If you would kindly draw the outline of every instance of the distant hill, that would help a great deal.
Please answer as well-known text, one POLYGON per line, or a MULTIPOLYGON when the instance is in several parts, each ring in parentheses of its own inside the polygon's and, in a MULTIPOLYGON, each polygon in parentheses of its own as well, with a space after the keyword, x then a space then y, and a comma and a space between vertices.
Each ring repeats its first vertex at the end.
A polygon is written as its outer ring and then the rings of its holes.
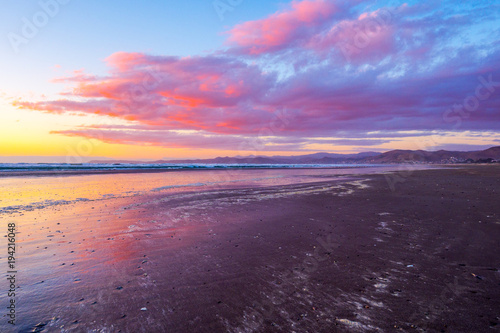
POLYGON ((440 150, 436 151, 412 150, 394 150, 383 153, 371 152, 366 152, 355 154, 343 154, 323 153, 325 152, 295 156, 275 156, 221 157, 210 159, 159 160, 156 161, 144 162, 121 160, 100 160, 92 161, 89 163, 116 164, 140 164, 144 163, 167 164, 386 164, 409 163, 433 163, 437 164, 462 163, 490 163, 500 160, 500 146, 496 146, 485 150, 468 152, 440 150))
POLYGON ((364 152, 357 154, 345 154, 323 153, 319 153, 295 156, 259 156, 237 157, 218 157, 211 159, 194 159, 172 160, 159 160, 146 162, 142 162, 125 160, 98 160, 90 161, 90 163, 111 164, 115 163, 128 164, 140 164, 144 163, 165 164, 327 164, 350 163, 355 163, 369 157, 374 157, 380 154, 375 152, 364 152))
POLYGON ((483 162, 486 163, 500 160, 500 146, 492 147, 485 150, 468 152, 439 150, 440 151, 408 150, 394 150, 386 152, 376 156, 366 158, 363 161, 367 163, 374 163, 378 164, 389 163, 479 163, 483 162))

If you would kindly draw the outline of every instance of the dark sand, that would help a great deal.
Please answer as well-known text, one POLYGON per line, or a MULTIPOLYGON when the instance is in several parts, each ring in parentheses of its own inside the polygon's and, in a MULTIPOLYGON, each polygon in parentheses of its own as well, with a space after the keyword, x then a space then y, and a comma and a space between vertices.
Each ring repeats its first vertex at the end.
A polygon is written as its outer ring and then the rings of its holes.
MULTIPOLYGON (((500 324, 500 166, 467 166, 458 168, 360 176, 334 182, 281 186, 277 188, 224 190, 204 193, 120 199, 106 205, 93 202, 61 207, 56 210, 29 213, 11 218, 26 226, 18 237, 23 238, 24 267, 36 267, 21 276, 17 331, 64 332, 421 332, 480 332, 499 331, 500 324)), ((0 331, 11 332, 3 315, 0 331)))

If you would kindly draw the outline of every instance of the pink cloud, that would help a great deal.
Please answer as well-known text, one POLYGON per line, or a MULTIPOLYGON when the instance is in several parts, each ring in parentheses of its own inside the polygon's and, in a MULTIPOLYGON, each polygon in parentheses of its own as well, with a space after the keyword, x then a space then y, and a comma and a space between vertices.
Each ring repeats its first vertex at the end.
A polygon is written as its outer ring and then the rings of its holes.
POLYGON ((239 47, 243 52, 248 54, 257 55, 272 51, 280 50, 299 39, 309 31, 313 30, 321 25, 339 11, 338 7, 333 1, 325 0, 306 0, 304 1, 293 1, 289 9, 283 11, 272 15, 267 18, 259 20, 246 22, 236 26, 228 32, 229 36, 228 40, 229 44, 239 47))
POLYGON ((61 78, 60 81, 75 83, 73 92, 63 94, 69 98, 53 101, 27 102, 16 102, 16 107, 55 113, 78 112, 107 115, 154 126, 162 126, 173 129, 192 129, 199 130, 211 128, 216 132, 229 132, 243 129, 247 131, 257 119, 269 118, 271 113, 255 108, 260 104, 260 100, 271 89, 275 81, 275 73, 264 73, 259 67, 250 65, 236 59, 212 56, 179 58, 173 57, 155 57, 144 55, 119 53, 108 58, 113 68, 109 76, 99 77, 77 73, 73 77, 61 78), (252 112, 252 117, 242 117, 246 112, 252 112))
MULTIPOLYGON (((456 101, 461 102, 477 86, 477 77, 483 70, 479 68, 472 69, 468 74, 448 74, 455 73, 453 62, 448 63, 449 73, 445 76, 435 76, 443 72, 409 73, 396 80, 392 78, 381 79, 382 75, 393 69, 389 64, 369 71, 346 73, 343 68, 320 67, 280 80, 274 73, 266 73, 256 66, 247 64, 234 58, 209 56, 189 58, 155 57, 145 55, 140 64, 135 63, 137 57, 130 57, 132 64, 123 63, 121 69, 113 70, 109 76, 100 78, 89 76, 86 82, 79 73, 75 81, 76 86, 69 99, 33 102, 18 101, 14 104, 20 108, 56 113, 78 112, 111 116, 148 126, 153 130, 196 130, 216 134, 229 134, 260 135, 261 130, 268 128, 275 118, 275 110, 287 109, 286 125, 273 135, 303 136, 332 135, 337 131, 370 129, 425 129, 442 120, 442 113, 456 101)), ((500 116, 491 113, 499 104, 498 97, 481 102, 487 111, 471 120, 469 126, 476 125, 473 120, 491 126, 490 120, 500 116)), ((489 69, 497 58, 493 57, 481 65, 489 69)), ((463 66, 461 60, 456 66, 463 66)))
POLYGON ((323 55, 328 54, 333 50, 335 50, 344 57, 347 62, 370 62, 381 60, 387 56, 394 55, 396 51, 397 28, 394 24, 394 14, 388 10, 379 10, 372 12, 367 12, 363 13, 354 19, 344 19, 334 24, 327 30, 312 37, 307 43, 306 47, 310 48, 323 55))
POLYGON ((116 68, 121 71, 125 71, 134 67, 142 64, 146 62, 146 58, 145 54, 137 53, 117 52, 106 58, 106 62, 111 66, 116 68))

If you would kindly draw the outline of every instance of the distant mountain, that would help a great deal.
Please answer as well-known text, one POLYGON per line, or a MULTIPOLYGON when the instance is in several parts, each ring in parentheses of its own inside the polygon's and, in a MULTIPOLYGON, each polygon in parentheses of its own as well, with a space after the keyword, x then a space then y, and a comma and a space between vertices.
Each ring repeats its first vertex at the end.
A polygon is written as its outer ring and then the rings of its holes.
POLYGON ((374 157, 380 154, 375 152, 367 152, 356 154, 342 154, 326 153, 325 152, 312 154, 295 156, 267 156, 227 157, 218 157, 211 159, 195 159, 173 160, 159 160, 147 162, 142 162, 122 160, 116 160, 112 161, 106 160, 95 160, 89 163, 98 163, 107 164, 111 163, 132 164, 150 163, 159 164, 328 164, 351 163, 355 163, 369 157, 374 157))
POLYGON ((383 153, 371 152, 366 152, 355 154, 338 154, 321 152, 312 154, 295 156, 265 156, 229 157, 229 156, 210 159, 161 160, 147 162, 143 162, 120 160, 99 160, 89 162, 94 163, 111 164, 109 163, 134 164, 150 163, 159 164, 386 164, 409 163, 486 163, 500 161, 500 146, 496 146, 485 150, 468 152, 452 151, 441 150, 437 151, 411 150, 394 150, 383 153))
POLYGON ((466 163, 489 162, 488 159, 500 161, 500 146, 496 146, 485 150, 468 152, 439 150, 440 151, 408 150, 394 150, 383 153, 379 155, 363 159, 363 162, 370 163, 452 163, 466 163))

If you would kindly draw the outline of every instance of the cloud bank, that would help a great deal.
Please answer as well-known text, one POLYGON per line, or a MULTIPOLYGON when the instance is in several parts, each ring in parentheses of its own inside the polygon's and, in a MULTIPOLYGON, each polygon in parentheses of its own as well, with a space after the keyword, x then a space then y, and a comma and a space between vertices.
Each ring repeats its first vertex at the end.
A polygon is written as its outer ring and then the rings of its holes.
POLYGON ((399 141, 401 131, 498 131, 500 126, 500 22, 498 6, 479 1, 464 5, 451 2, 404 4, 394 7, 376 7, 371 3, 352 1, 306 0, 291 2, 288 7, 263 19, 241 23, 228 30, 226 44, 210 55, 183 57, 117 52, 106 58, 110 73, 102 77, 77 71, 73 76, 55 79, 73 85, 72 91, 61 93, 61 99, 48 101, 19 101, 14 104, 20 108, 53 113, 83 113, 114 117, 130 122, 130 127, 94 126, 77 128, 56 134, 97 138, 106 142, 176 147, 252 150, 301 151, 315 144, 373 146, 387 141, 387 136, 399 141), (383 133, 384 139, 372 137, 374 132, 383 133), (339 140, 347 137, 353 140, 339 140))

